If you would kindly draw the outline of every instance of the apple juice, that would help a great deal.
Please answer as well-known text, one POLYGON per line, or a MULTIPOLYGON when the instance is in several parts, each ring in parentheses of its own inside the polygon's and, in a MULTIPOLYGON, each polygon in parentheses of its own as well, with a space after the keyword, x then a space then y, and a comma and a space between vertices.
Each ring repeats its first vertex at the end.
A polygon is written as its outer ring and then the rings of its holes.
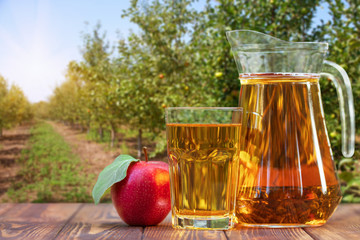
POLYGON ((258 112, 258 116, 244 116, 247 128, 243 130, 244 145, 240 153, 239 168, 239 177, 236 206, 236 215, 240 223, 245 225, 278 227, 285 226, 315 226, 324 224, 335 210, 341 199, 341 192, 336 174, 331 150, 324 121, 319 85, 319 75, 307 74, 266 73, 264 74, 246 74, 240 75, 241 86, 239 106, 244 108, 244 112, 258 112))
POLYGON ((205 217, 209 217, 223 219, 231 225, 233 221, 235 202, 234 193, 236 188, 241 124, 167 124, 168 154, 170 170, 170 178, 173 221, 186 221, 190 219, 205 217))

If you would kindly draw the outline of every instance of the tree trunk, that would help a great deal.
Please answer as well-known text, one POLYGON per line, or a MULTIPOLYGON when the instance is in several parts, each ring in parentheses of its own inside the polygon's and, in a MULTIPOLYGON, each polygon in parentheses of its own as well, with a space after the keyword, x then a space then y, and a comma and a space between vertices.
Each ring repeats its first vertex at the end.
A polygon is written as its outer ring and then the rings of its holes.
POLYGON ((86 125, 87 134, 91 133, 90 132, 90 122, 87 122, 86 125))
POLYGON ((0 127, 0 139, 3 135, 3 130, 1 126, 0 127))
POLYGON ((102 143, 104 136, 103 128, 101 125, 98 130, 99 138, 100 136, 100 140, 102 143))
POLYGON ((138 158, 141 158, 142 152, 142 129, 139 129, 138 134, 138 158))
POLYGON ((110 147, 113 148, 115 144, 116 134, 116 127, 113 125, 111 125, 111 143, 110 147))

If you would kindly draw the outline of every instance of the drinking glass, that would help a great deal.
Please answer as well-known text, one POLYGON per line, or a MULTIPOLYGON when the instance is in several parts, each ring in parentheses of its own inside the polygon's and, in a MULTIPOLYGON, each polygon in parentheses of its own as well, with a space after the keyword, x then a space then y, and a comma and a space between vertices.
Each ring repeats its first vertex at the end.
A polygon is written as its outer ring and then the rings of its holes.
POLYGON ((211 229, 222 230, 231 229, 235 222, 235 205, 239 162, 241 130, 243 114, 242 108, 215 107, 200 108, 188 107, 174 107, 166 109, 166 123, 167 147, 170 170, 170 178, 172 213, 172 223, 174 228, 187 229, 211 229))

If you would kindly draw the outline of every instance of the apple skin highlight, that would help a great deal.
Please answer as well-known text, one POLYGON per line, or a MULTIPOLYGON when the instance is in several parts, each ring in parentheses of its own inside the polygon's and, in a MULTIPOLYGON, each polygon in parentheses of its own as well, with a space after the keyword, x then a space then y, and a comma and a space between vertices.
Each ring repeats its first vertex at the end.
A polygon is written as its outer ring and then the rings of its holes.
POLYGON ((121 181, 114 184, 111 188, 112 201, 119 215, 123 221, 129 225, 136 226, 146 226, 159 224, 168 214, 171 208, 169 174, 169 167, 167 163, 158 161, 147 161, 149 162, 139 161, 141 162, 132 163, 128 169, 126 178, 121 181))

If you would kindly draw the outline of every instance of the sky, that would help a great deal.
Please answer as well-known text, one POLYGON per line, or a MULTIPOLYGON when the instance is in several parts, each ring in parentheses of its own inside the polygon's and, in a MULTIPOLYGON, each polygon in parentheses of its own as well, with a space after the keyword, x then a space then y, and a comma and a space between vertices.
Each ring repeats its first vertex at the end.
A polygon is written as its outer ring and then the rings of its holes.
POLYGON ((22 88, 25 94, 32 103, 48 99, 55 87, 63 82, 67 64, 72 60, 81 60, 82 33, 91 31, 100 20, 103 30, 107 31, 107 38, 112 44, 119 40, 118 36, 126 37, 131 29, 136 29, 135 25, 121 17, 122 11, 130 6, 130 1, 123 0, 5 0, 0 0, 0 73, 10 84, 14 83, 22 88))
MULTIPOLYGON (((11 84, 15 84, 21 87, 30 102, 46 101, 52 93, 54 88, 65 81, 65 73, 67 65, 71 60, 81 60, 82 33, 89 33, 97 23, 101 22, 102 30, 106 31, 107 40, 113 45, 118 41, 119 37, 126 38, 131 30, 136 32, 137 27, 125 18, 121 18, 122 11, 130 6, 130 0, 0 0, 0 74, 11 84)), ((318 19, 323 18, 327 13, 326 9, 322 9, 318 14, 318 19)), ((203 0, 194 7, 200 8, 203 0)))

